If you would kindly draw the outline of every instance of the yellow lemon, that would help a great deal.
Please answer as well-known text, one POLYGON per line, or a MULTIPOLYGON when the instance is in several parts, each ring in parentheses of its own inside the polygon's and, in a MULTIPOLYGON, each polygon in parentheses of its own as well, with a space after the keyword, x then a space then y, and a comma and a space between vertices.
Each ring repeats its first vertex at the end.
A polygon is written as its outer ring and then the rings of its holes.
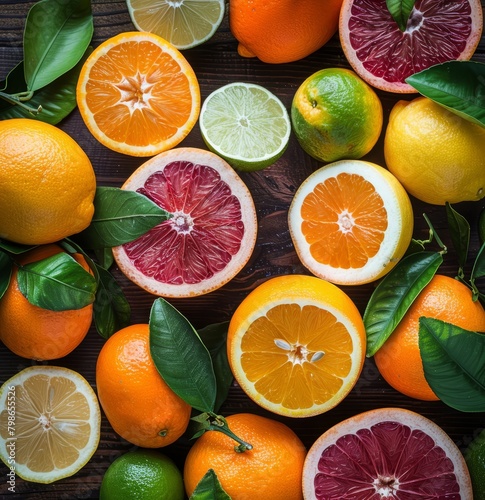
POLYGON ((383 119, 382 105, 379 98, 372 88, 356 75, 353 71, 341 68, 326 68, 311 75, 300 85, 293 99, 291 109, 291 117, 293 129, 300 144, 307 153, 318 160, 328 162, 344 159, 358 159, 369 153, 379 138, 382 129, 383 119))
POLYGON ((420 97, 410 101, 399 101, 392 109, 384 141, 385 160, 388 168, 400 181, 411 195, 427 203, 438 205, 478 200, 485 196, 485 128, 460 117, 444 107, 425 97, 420 97))

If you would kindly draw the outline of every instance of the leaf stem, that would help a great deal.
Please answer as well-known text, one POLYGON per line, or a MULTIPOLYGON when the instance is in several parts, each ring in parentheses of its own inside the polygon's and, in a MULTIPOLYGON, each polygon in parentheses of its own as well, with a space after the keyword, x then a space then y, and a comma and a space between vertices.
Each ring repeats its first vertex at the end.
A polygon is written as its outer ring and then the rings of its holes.
POLYGON ((12 104, 17 105, 24 109, 34 116, 38 114, 42 111, 42 106, 40 105, 36 108, 23 103, 28 100, 32 97, 33 93, 31 92, 24 92, 17 94, 8 94, 4 92, 0 92, 0 98, 1 98, 12 104))

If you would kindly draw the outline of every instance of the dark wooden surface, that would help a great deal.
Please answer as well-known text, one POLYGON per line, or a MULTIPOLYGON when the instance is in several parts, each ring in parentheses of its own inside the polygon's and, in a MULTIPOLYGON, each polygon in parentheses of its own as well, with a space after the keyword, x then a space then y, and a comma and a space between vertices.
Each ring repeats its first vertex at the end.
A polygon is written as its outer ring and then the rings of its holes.
MULTIPOLYGON (((249 262, 236 278, 218 291, 197 298, 173 300, 173 304, 198 328, 215 322, 228 320, 240 301, 257 285, 270 277, 283 274, 306 273, 294 252, 287 225, 287 210, 295 191, 303 180, 321 164, 304 153, 292 135, 289 148, 278 162, 263 171, 241 175, 251 191, 257 208, 259 224, 257 245, 249 262)), ((360 412, 380 407, 395 406, 414 410, 438 423, 463 450, 484 425, 484 415, 459 413, 440 402, 427 403, 413 400, 397 393, 382 380, 372 359, 367 359, 359 381, 347 398, 334 409, 322 415, 305 419, 291 419, 269 414, 250 401, 235 383, 221 411, 225 415, 242 412, 253 412, 283 421, 296 431, 308 448, 318 436, 335 423, 360 412)), ((212 91, 227 83, 237 81, 253 82, 264 86, 279 96, 289 110, 294 92, 307 76, 324 67, 348 66, 336 35, 325 47, 304 59, 290 64, 270 65, 254 59, 243 59, 237 53, 237 44, 229 31, 226 11, 225 20, 213 38, 201 46, 184 52, 199 79, 203 99, 212 91)), ((103 415, 100 446, 88 464, 76 475, 49 485, 28 483, 17 477, 15 494, 7 490, 6 466, 0 465, 0 498, 45 499, 66 499, 97 498, 102 477, 110 463, 122 453, 135 448, 115 434, 103 415)), ((126 156, 112 152, 98 143, 90 134, 76 110, 58 126, 73 136, 91 158, 99 185, 119 186, 145 159, 126 156)), ((19 0, 0 0, 0 79, 4 78, 9 70, 22 59, 22 32, 28 10, 34 2, 19 0)), ((96 46, 109 37, 124 31, 134 30, 124 1, 92 0, 95 28, 92 44, 96 46)), ((92 328, 83 343, 72 354, 49 364, 69 367, 81 373, 95 388, 95 362, 104 340, 92 328)), ((428 233, 422 214, 427 213, 443 240, 450 246, 443 207, 435 207, 413 200, 415 212, 415 238, 425 239, 428 233)), ((131 305, 133 323, 146 323, 154 298, 126 280, 115 268, 113 272, 123 288, 131 305)), ((34 362, 16 356, 0 344, 0 384, 34 362)), ((456 209, 468 218, 472 227, 471 260, 478 250, 477 219, 484 206, 483 202, 454 205, 456 209)), ((373 285, 356 287, 342 287, 356 303, 362 314, 373 289, 373 285)), ((172 457, 181 468, 190 443, 184 436, 176 443, 161 450, 172 457)), ((401 98, 412 99, 414 95, 399 96, 378 91, 383 104, 385 124, 393 104, 401 98)), ((450 247, 440 272, 453 276, 457 268, 454 252, 450 247)), ((180 145, 205 148, 197 125, 180 145)), ((385 126, 379 142, 365 159, 384 165, 382 142, 385 126)), ((482 43, 473 59, 485 61, 482 43)))

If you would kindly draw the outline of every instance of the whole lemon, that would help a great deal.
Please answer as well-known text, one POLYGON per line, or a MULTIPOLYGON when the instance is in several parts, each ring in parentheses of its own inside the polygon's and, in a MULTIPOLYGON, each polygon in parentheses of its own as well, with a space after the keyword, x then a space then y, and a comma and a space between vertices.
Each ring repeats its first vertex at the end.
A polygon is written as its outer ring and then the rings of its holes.
POLYGON ((0 121, 0 237, 18 243, 32 245, 52 243, 81 231, 87 227, 91 221, 94 211, 93 201, 96 187, 95 173, 88 157, 76 141, 58 127, 34 119, 17 118, 0 121))
POLYGON ((292 101, 291 112, 292 126, 299 143, 308 154, 320 161, 330 162, 342 159, 359 159, 369 152, 374 146, 379 138, 382 129, 383 119, 382 103, 374 90, 351 70, 340 68, 327 68, 310 75, 298 88, 292 101))
POLYGON ((429 204, 443 205, 447 202, 452 203, 479 200, 485 195, 485 129, 453 113, 444 107, 425 97, 421 97, 408 101, 400 101, 395 104, 391 112, 384 140, 384 149, 385 159, 388 169, 396 176, 411 195, 429 204))

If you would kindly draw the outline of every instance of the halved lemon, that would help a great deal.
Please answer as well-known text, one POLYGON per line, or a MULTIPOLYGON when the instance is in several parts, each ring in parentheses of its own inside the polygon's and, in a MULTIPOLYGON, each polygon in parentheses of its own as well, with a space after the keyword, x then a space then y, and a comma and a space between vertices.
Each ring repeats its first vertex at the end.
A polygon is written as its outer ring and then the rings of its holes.
POLYGON ((212 37, 222 22, 225 11, 225 0, 185 0, 181 1, 159 0, 126 0, 128 10, 133 23, 139 31, 147 31, 158 35, 165 39, 181 50, 190 48, 200 45, 212 37))
POLYGON ((388 170, 374 163, 361 160, 341 160, 327 165, 312 173, 299 187, 291 203, 288 217, 290 233, 297 253, 302 263, 312 274, 339 285, 357 285, 375 281, 390 271, 404 255, 411 241, 414 221, 411 202, 403 186, 388 170))
POLYGON ((0 457, 5 464, 19 476, 25 480, 40 483, 50 483, 75 474, 88 462, 97 449, 100 437, 101 413, 96 395, 84 377, 72 370, 61 367, 39 365, 26 368, 5 382, 0 389, 0 457))
POLYGON ((331 409, 344 399, 354 386, 361 372, 365 356, 366 337, 362 319, 353 301, 338 287, 322 279, 305 275, 289 275, 272 278, 255 288, 239 305, 230 321, 227 343, 228 359, 235 378, 241 387, 251 399, 264 408, 274 413, 291 417, 305 417, 320 414, 331 409))

